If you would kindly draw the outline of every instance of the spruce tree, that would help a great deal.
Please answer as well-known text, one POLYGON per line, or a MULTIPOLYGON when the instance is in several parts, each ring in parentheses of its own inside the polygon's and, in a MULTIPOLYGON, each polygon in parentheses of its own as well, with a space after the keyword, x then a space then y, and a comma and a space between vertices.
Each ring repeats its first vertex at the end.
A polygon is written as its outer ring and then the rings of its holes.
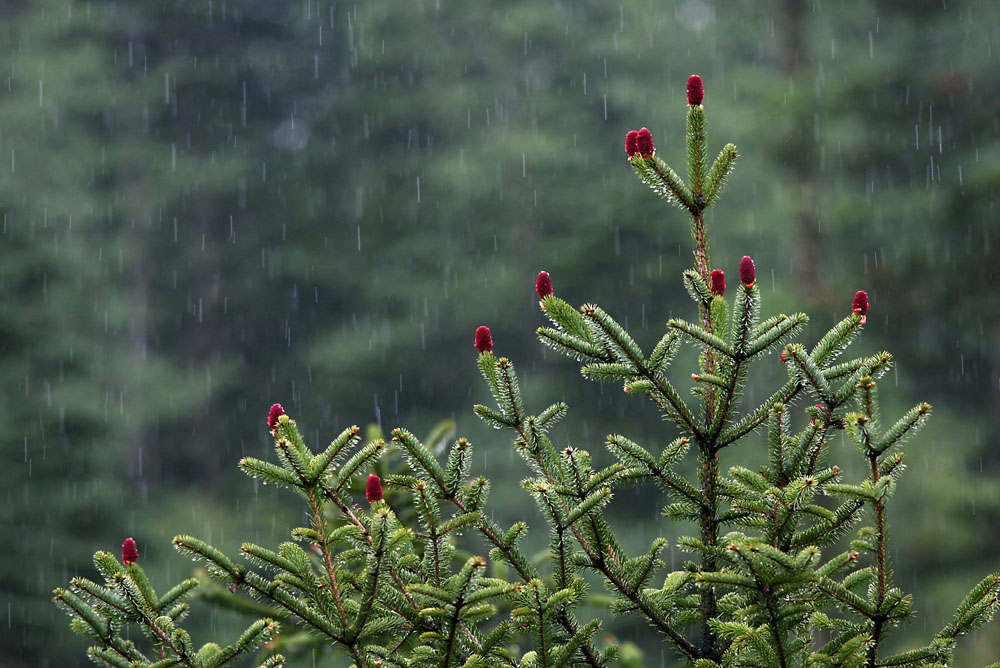
POLYGON ((919 647, 892 655, 885 640, 900 623, 911 618, 912 599, 894 583, 886 508, 905 469, 904 444, 930 417, 930 404, 920 403, 894 420, 880 416, 877 381, 893 366, 889 352, 841 360, 850 344, 862 334, 870 305, 865 291, 845 295, 845 316, 811 346, 800 342, 809 320, 805 314, 763 316, 756 268, 750 256, 739 260, 736 287, 727 300, 726 273, 712 267, 704 212, 718 200, 738 157, 730 143, 710 162, 702 80, 693 75, 688 82, 686 182, 658 156, 648 128, 626 134, 629 165, 654 192, 690 215, 695 265, 680 277, 694 304, 691 319, 671 318, 659 342, 647 354, 609 311, 591 303, 576 309, 556 295, 550 275, 540 271, 535 286, 542 312, 553 324, 536 332, 543 343, 581 362, 582 376, 649 399, 668 425, 660 449, 637 443, 626 433, 610 434, 604 442, 614 461, 596 469, 588 450, 558 446, 549 432, 569 409, 559 401, 536 413, 528 409, 513 362, 497 353, 488 326, 475 330, 478 365, 494 402, 473 407, 483 421, 512 435, 514 448, 530 469, 522 483, 548 524, 549 549, 541 562, 523 551, 527 523, 497 524, 486 511, 491 482, 471 470, 473 445, 460 437, 442 458, 411 432, 397 427, 388 438, 363 439, 358 426, 347 427, 322 451, 312 451, 283 407, 275 403, 267 416, 278 462, 245 457, 238 466, 253 478, 295 491, 305 503, 309 525, 291 529, 291 540, 273 549, 246 542, 238 561, 198 538, 182 534, 173 540, 179 552, 204 563, 210 575, 237 597, 247 594, 270 610, 229 646, 209 642, 197 650, 182 623, 198 580, 186 580, 158 596, 142 569, 134 541, 124 540, 121 562, 105 551, 94 556, 104 583, 77 577, 54 600, 71 615, 73 630, 95 642, 88 653, 100 666, 217 667, 266 646, 255 665, 282 665, 280 626, 301 629, 346 652, 355 666, 503 667, 608 666, 619 660, 618 648, 599 642, 600 620, 581 618, 590 574, 604 583, 612 612, 645 627, 672 647, 685 666, 711 667, 950 666, 958 637, 990 621, 998 606, 1000 574, 986 575, 960 603, 952 621, 919 647), (699 531, 678 541, 691 560, 669 573, 660 556, 669 542, 660 536, 638 554, 629 554, 603 513, 617 488, 639 485, 658 490, 668 498, 663 521, 690 521, 699 531), (788 378, 757 406, 742 397, 752 366, 783 363, 788 378), (832 460, 829 443, 840 432, 855 447, 866 474, 851 480, 832 460), (689 394, 668 371, 680 348, 687 344, 698 352, 689 394), (382 478, 371 469, 392 450, 406 456, 406 470, 382 478), (756 469, 724 463, 737 447, 759 453, 756 469), (687 479, 678 464, 687 457, 697 459, 697 479, 687 479), (357 483, 364 477, 368 509, 359 504, 357 483), (147 636, 145 646, 128 634, 133 625, 147 636))

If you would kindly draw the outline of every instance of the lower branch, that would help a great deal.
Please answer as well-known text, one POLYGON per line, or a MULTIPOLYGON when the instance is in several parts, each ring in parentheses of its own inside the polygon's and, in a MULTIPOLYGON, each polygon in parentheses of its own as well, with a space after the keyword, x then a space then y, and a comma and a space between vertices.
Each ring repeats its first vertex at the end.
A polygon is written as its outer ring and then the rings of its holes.
POLYGON ((765 588, 761 592, 764 597, 768 614, 772 637, 779 660, 781 668, 787 668, 788 663, 785 654, 784 641, 779 628, 779 620, 775 604, 774 597, 765 588))
MULTIPOLYGON (((717 499, 719 472, 719 457, 718 452, 709 448, 702 448, 700 452, 700 469, 699 473, 702 493, 707 502, 700 512, 699 524, 701 542, 707 549, 702 552, 700 569, 705 572, 714 572, 718 570, 717 559, 712 550, 718 543, 717 499)), ((717 596, 714 585, 706 583, 701 586, 701 601, 700 605, 701 615, 702 641, 699 656, 717 661, 721 658, 722 651, 719 644, 719 639, 709 623, 718 616, 717 596)))
MULTIPOLYGON (((522 581, 526 583, 531 581, 534 575, 526 571, 522 570, 509 547, 504 542, 502 537, 493 532, 487 524, 481 522, 476 526, 482 534, 506 557, 506 561, 516 570, 522 581)), ((559 623, 571 637, 577 633, 578 627, 566 610, 562 609, 558 616, 559 623)), ((592 668, 599 668, 601 663, 595 653, 592 645, 589 641, 580 648, 587 663, 592 668)), ((464 514, 469 512, 467 508, 459 499, 452 497, 448 499, 464 514)))
POLYGON ((342 601, 341 594, 331 553, 325 520, 319 501, 315 499, 314 494, 309 494, 309 503, 313 522, 318 535, 326 572, 334 598, 341 626, 345 630, 349 628, 347 617, 342 601))
POLYGON ((636 592, 631 591, 611 570, 604 561, 602 554, 598 561, 593 562, 593 566, 598 570, 615 586, 616 590, 635 604, 636 608, 642 611, 651 622, 668 637, 685 656, 693 662, 699 658, 721 658, 721 652, 715 657, 704 654, 666 621, 636 592))

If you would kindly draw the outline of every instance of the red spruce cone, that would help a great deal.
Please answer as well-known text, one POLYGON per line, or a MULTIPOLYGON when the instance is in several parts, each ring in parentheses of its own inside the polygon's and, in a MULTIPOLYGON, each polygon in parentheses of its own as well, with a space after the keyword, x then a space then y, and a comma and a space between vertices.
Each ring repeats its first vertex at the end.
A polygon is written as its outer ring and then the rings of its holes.
POLYGON ((725 278, 725 273, 721 270, 713 270, 711 273, 711 292, 713 295, 724 296, 726 287, 725 278))
POLYGON ((853 312, 865 316, 867 313, 869 306, 869 300, 865 291, 858 291, 855 296, 852 303, 852 308, 853 312))
POLYGON ((701 105, 704 98, 704 90, 702 78, 697 75, 691 75, 688 80, 687 89, 688 105, 701 105))
POLYGON ((628 132, 626 136, 625 149, 629 158, 630 158, 639 153, 638 144, 638 131, 633 130, 628 132))
POLYGON ((739 274, 741 282, 747 287, 753 287, 756 279, 756 274, 754 262, 749 256, 744 256, 741 260, 739 266, 739 274))
POLYGON ((139 556, 136 544, 133 538, 129 537, 124 540, 122 548, 122 560, 125 565, 135 564, 139 556))
POLYGON ((276 403, 271 406, 268 416, 268 425, 271 430, 275 429, 278 423, 278 418, 285 413, 282 406, 276 403))
POLYGON ((475 334, 475 349, 481 354, 487 352, 492 352, 493 344, 491 333, 488 327, 484 326, 477 327, 475 334))
POLYGON ((547 272, 542 271, 537 275, 536 282, 536 291, 540 298, 543 299, 547 296, 554 294, 552 283, 550 276, 547 272))
POLYGON ((652 156, 655 150, 650 131, 646 128, 642 128, 637 135, 637 143, 638 151, 643 157, 647 158, 652 156))
POLYGON ((858 291, 855 296, 852 303, 852 308, 853 312, 862 316, 861 320, 862 324, 866 322, 866 315, 869 308, 869 300, 866 291, 858 291))
POLYGON ((382 482, 378 475, 372 474, 367 478, 366 489, 366 497, 369 502, 372 503, 383 500, 383 495, 382 482))
MULTIPOLYGON (((824 412, 826 407, 822 404, 817 404, 813 407, 817 409, 818 409, 822 412, 824 412)), ((810 418, 810 423, 814 425, 817 424, 817 418, 810 418)))

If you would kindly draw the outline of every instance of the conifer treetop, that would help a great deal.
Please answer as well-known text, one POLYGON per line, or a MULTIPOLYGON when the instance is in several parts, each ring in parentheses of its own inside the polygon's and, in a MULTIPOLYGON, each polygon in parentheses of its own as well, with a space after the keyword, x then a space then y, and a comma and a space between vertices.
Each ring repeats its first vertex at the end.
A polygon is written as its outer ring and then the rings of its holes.
POLYGON ((493 336, 485 325, 475 329, 476 362, 493 401, 472 407, 482 421, 508 434, 528 473, 520 485, 538 507, 550 540, 542 559, 527 555, 520 546, 529 528, 523 520, 501 526, 489 513, 490 480, 472 472, 473 444, 441 427, 423 440, 402 427, 364 441, 357 425, 345 428, 325 448, 314 450, 279 403, 268 410, 267 426, 275 444, 272 461, 245 456, 238 465, 249 476, 295 492, 305 505, 305 525, 290 529, 290 540, 272 549, 245 541, 236 560, 200 538, 181 534, 173 540, 179 552, 202 563, 213 582, 210 597, 224 605, 262 615, 230 646, 207 642, 198 650, 182 625, 197 579, 189 579, 158 595, 145 575, 131 537, 122 546, 122 562, 102 551, 93 558, 104 584, 78 576, 53 599, 72 619, 71 628, 93 643, 87 654, 99 665, 117 668, 216 668, 257 651, 253 665, 276 668, 292 653, 325 644, 343 650, 357 668, 610 668, 620 658, 618 643, 599 634, 603 621, 587 614, 588 577, 604 583, 609 612, 654 635, 695 668, 934 668, 951 664, 958 638, 990 621, 999 607, 1000 575, 986 575, 959 604, 953 620, 918 648, 894 654, 887 649, 892 630, 913 616, 911 598, 895 583, 886 509, 905 470, 903 446, 930 417, 931 405, 919 403, 894 421, 882 418, 877 382, 893 365, 887 352, 841 360, 866 323, 868 294, 857 291, 849 313, 809 347, 800 340, 810 319, 803 313, 766 315, 753 261, 748 255, 738 262, 739 281, 727 300, 724 271, 711 268, 705 209, 717 202, 738 152, 728 143, 709 168, 703 82, 695 75, 688 80, 686 182, 656 154, 648 128, 626 134, 628 162, 642 181, 690 216, 695 265, 680 275, 691 301, 690 319, 674 304, 659 341, 645 349, 609 311, 594 303, 575 308, 555 294, 547 271, 534 279, 542 315, 552 324, 537 329, 540 342, 580 362, 583 379, 622 386, 631 397, 644 397, 663 419, 664 431, 654 447, 636 441, 629 424, 603 439, 612 463, 597 469, 587 448, 561 445, 554 427, 569 411, 561 401, 536 411, 522 393, 513 360, 493 355, 493 336), (668 567, 662 556, 670 542, 660 535, 634 554, 624 546, 605 511, 619 489, 638 485, 663 496, 662 520, 693 528, 676 546, 690 557, 680 568, 668 567), (745 390, 750 367, 779 363, 787 378, 755 402, 745 390), (697 353, 697 369, 670 369, 685 344, 697 353), (730 448, 741 446, 760 461, 749 469, 730 460, 730 448), (859 458, 862 467, 841 467, 828 461, 846 453, 859 458), (856 447, 830 450, 832 437, 856 447), (384 499, 383 480, 394 493, 384 499))

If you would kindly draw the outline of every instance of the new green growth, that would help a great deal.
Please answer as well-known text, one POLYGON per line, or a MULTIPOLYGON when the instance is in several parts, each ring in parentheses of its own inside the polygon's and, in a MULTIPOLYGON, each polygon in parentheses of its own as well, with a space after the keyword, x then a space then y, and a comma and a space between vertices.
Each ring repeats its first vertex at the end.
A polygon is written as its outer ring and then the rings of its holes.
POLYGON ((94 555, 102 583, 79 576, 55 593, 55 602, 72 617, 71 629, 93 642, 87 654, 99 665, 117 668, 215 668, 251 654, 258 666, 288 665, 297 647, 324 645, 342 650, 358 668, 538 668, 619 666, 621 652, 598 637, 601 621, 580 614, 588 589, 584 575, 596 573, 611 598, 610 611, 663 640, 683 663, 701 668, 926 667, 951 665, 958 637, 988 622, 997 610, 1000 576, 990 573, 967 594, 949 624, 927 638, 926 645, 893 655, 885 647, 894 627, 911 618, 912 601, 894 582, 886 510, 906 465, 902 444, 919 430, 931 412, 923 402, 894 420, 881 417, 877 382, 893 365, 889 353, 841 359, 865 326, 868 296, 859 291, 845 316, 810 347, 800 342, 809 319, 804 314, 761 316, 761 296, 752 259, 742 258, 735 293, 726 298, 725 274, 712 268, 704 213, 719 197, 737 158, 736 146, 726 144, 710 166, 701 79, 693 76, 688 84, 686 182, 656 154, 648 129, 627 134, 631 168, 659 195, 690 215, 695 265, 680 277, 694 304, 693 319, 671 318, 659 342, 647 353, 604 308, 589 304, 577 309, 555 295, 547 273, 537 281, 541 309, 553 326, 537 329, 541 342, 581 362, 582 376, 648 399, 665 420, 662 448, 636 443, 628 433, 610 434, 604 443, 614 463, 596 470, 586 449, 557 446, 550 430, 568 411, 561 402, 534 413, 524 402, 513 361, 495 354, 488 328, 477 331, 478 365, 494 403, 473 407, 480 419, 509 433, 530 474, 521 483, 545 518, 550 547, 541 562, 521 550, 527 524, 500 525, 488 517, 489 480, 472 472, 472 443, 460 437, 442 458, 405 428, 366 443, 358 427, 347 427, 326 449, 314 453, 279 405, 269 415, 277 461, 244 458, 239 466, 248 475, 293 491, 306 504, 308 525, 291 529, 290 540, 273 549, 246 542, 236 560, 194 536, 178 535, 173 541, 180 553, 201 561, 232 598, 265 613, 232 644, 195 645, 182 624, 198 580, 185 580, 159 596, 130 549, 122 563, 104 551, 94 555), (690 559, 680 570, 669 571, 661 557, 669 542, 661 536, 636 555, 623 548, 604 512, 619 487, 635 486, 667 496, 663 522, 692 521, 699 531, 678 541, 690 559), (750 368, 781 360, 788 378, 757 406, 742 395, 750 368), (386 477, 388 499, 377 476, 369 476, 367 509, 355 502, 356 485, 389 450, 404 453, 409 470, 386 477), (865 465, 865 476, 851 480, 830 460, 829 439, 842 430, 865 465), (687 344, 699 353, 690 388, 681 388, 667 375, 677 351, 687 344), (739 446, 761 454, 757 469, 725 465, 726 452, 739 446), (697 479, 686 478, 677 467, 684 458, 697 458, 697 479), (791 409, 803 403, 808 422, 794 428, 791 409))

